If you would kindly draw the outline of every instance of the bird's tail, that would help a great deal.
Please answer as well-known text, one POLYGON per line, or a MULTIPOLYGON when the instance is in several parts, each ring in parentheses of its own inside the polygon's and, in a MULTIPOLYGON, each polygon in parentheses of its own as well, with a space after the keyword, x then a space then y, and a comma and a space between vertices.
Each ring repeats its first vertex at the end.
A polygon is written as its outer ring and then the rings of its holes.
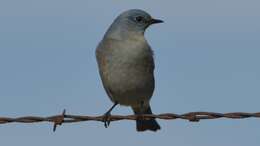
MULTIPOLYGON (((152 119, 148 120, 136 120, 136 130, 140 132, 148 130, 154 131, 154 132, 160 129, 160 126, 155 119, 152 119)), ((145 110, 144 111, 140 111, 140 109, 134 108, 132 108, 133 110, 136 115, 145 114, 152 114, 152 112, 150 106, 145 110)))

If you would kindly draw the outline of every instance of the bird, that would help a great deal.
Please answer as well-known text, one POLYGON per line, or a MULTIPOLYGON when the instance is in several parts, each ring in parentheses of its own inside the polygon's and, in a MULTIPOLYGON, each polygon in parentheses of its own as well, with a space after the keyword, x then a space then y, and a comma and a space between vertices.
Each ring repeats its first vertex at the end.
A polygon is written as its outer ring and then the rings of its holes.
MULTIPOLYGON (((114 107, 119 104, 125 106, 130 106, 132 109, 135 115, 152 114, 150 102, 155 87, 154 70, 155 66, 153 52, 144 35, 146 29, 153 24, 159 23, 163 23, 163 21, 159 19, 155 19, 149 14, 143 10, 139 9, 131 9, 123 12, 117 16, 106 32, 103 38, 99 43, 95 51, 99 72, 103 86, 109 98, 114 104, 104 115, 103 121, 106 128, 108 127, 110 122, 109 118, 114 107)), ((160 124, 153 118, 151 119, 136 119, 136 129, 138 132, 145 131, 156 131, 160 129, 160 124)))

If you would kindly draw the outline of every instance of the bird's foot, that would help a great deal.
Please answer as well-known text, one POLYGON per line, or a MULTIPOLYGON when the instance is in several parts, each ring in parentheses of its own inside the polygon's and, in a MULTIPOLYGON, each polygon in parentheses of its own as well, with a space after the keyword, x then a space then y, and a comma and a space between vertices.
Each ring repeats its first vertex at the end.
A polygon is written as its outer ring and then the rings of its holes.
POLYGON ((110 112, 106 112, 103 116, 103 120, 102 120, 104 123, 105 128, 109 128, 108 127, 110 124, 111 118, 110 120, 111 114, 110 112))
POLYGON ((102 120, 104 123, 105 128, 107 128, 109 126, 111 119, 111 112, 113 109, 118 103, 116 101, 113 106, 103 115, 103 119, 102 120))

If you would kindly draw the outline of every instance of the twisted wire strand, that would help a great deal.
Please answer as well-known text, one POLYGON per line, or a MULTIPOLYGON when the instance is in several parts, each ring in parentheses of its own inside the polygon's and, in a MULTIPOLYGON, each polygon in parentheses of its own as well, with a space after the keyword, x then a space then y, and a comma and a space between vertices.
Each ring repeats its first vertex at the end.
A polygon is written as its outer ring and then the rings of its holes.
MULTIPOLYGON (((253 113, 239 112, 224 113, 208 112, 188 112, 190 113, 178 114, 170 113, 166 113, 155 115, 155 114, 133 115, 111 115, 109 118, 110 121, 131 120, 143 119, 147 120, 155 118, 160 119, 167 120, 171 120, 180 119, 187 120, 193 122, 199 122, 200 120, 211 119, 225 118, 232 119, 256 118, 260 118, 260 112, 253 113)), ((55 131, 58 125, 62 125, 64 123, 71 123, 87 121, 96 121, 103 122, 104 116, 94 116, 76 115, 66 114, 66 110, 63 110, 62 114, 51 116, 46 117, 34 116, 26 116, 13 118, 7 117, 0 117, 0 124, 13 123, 15 122, 20 123, 28 123, 45 122, 49 122, 54 123, 53 130, 54 131, 55 131)))

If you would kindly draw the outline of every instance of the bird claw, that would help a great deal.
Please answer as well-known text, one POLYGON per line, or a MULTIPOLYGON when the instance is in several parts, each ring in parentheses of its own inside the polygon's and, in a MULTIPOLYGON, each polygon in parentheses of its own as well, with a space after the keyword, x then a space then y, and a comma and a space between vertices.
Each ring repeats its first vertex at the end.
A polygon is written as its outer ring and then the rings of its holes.
POLYGON ((111 112, 113 109, 118 103, 116 101, 113 106, 103 115, 103 119, 102 120, 104 123, 105 128, 109 128, 108 127, 111 121, 111 112))
POLYGON ((102 120, 104 123, 105 128, 109 128, 108 127, 110 124, 111 118, 110 120, 111 115, 110 112, 108 112, 103 115, 103 120, 102 120))

